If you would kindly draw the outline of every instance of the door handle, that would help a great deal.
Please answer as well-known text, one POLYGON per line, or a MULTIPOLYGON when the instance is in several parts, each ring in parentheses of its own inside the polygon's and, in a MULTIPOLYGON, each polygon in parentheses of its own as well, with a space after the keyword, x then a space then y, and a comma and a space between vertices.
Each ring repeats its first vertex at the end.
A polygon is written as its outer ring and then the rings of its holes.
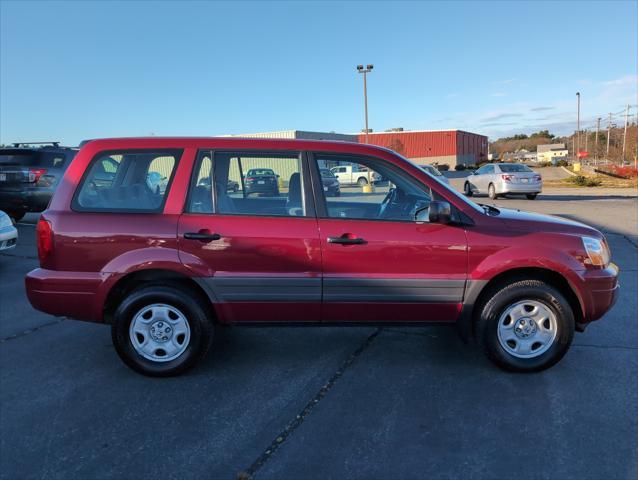
POLYGON ((196 240, 200 241, 204 243, 208 243, 212 241, 221 240, 221 235, 217 233, 212 233, 207 230, 201 230, 198 232, 188 232, 184 233, 184 238, 190 240, 196 240))
POLYGON ((351 234, 345 234, 339 237, 328 237, 327 239, 328 243, 338 244, 345 245, 357 245, 366 244, 367 242, 364 238, 356 237, 351 234))

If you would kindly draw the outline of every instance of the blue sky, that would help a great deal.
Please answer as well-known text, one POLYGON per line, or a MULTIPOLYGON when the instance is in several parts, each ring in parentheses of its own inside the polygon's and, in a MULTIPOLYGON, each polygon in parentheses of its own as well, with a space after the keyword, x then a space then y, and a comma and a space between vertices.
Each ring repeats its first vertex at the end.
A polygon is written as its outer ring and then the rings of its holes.
POLYGON ((355 70, 357 63, 373 63, 375 68, 368 78, 370 127, 377 131, 399 126, 412 130, 458 128, 496 136, 545 128, 564 134, 575 128, 575 91, 581 91, 583 126, 592 126, 596 116, 620 112, 626 104, 638 104, 638 2, 392 2, 257 2, 214 3, 210 2, 0 2, 0 142, 54 140, 75 145, 84 138, 149 135, 213 135, 290 129, 354 132, 363 128, 362 80, 355 70))

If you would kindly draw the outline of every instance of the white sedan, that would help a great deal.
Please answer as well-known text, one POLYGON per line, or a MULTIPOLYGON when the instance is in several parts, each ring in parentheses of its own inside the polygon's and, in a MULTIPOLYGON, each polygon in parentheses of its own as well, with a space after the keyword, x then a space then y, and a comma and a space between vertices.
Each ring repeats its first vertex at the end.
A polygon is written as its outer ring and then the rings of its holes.
POLYGON ((504 196, 508 194, 522 194, 532 201, 542 190, 542 176, 523 164, 513 163, 494 163, 484 165, 467 177, 464 186, 464 193, 468 196, 487 193, 491 199, 495 199, 499 196, 504 196))
POLYGON ((0 251, 15 247, 18 237, 18 233, 16 228, 15 228, 11 219, 4 211, 0 211, 0 251))

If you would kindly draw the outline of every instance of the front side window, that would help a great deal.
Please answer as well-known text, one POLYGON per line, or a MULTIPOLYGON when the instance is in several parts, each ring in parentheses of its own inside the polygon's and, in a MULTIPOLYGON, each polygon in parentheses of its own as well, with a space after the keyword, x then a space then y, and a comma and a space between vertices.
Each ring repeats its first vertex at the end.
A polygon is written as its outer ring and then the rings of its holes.
POLYGON ((254 152, 243 153, 225 152, 208 153, 202 152, 194 175, 189 196, 188 211, 194 213, 214 213, 236 215, 279 216, 306 216, 306 211, 304 198, 300 154, 294 153, 277 154, 254 152))
POLYGON ((413 222, 417 211, 428 207, 432 197, 430 188, 403 174, 381 160, 362 157, 317 154, 315 158, 320 172, 328 165, 332 165, 336 162, 340 166, 332 168, 344 169, 343 173, 339 172, 340 196, 336 197, 324 195, 327 215, 331 218, 403 221, 413 222))
POLYGON ((179 152, 114 152, 99 154, 91 163, 77 191, 74 201, 74 209, 82 211, 105 211, 158 212, 162 210, 170 181, 173 175, 179 156, 179 152))

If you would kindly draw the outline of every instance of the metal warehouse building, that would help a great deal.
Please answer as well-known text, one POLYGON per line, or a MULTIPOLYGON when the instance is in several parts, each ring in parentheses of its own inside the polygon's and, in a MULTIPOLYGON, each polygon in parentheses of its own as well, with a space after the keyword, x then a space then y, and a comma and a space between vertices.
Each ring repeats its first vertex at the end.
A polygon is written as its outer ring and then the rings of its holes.
MULTIPOLYGON (((488 141, 486 136, 459 130, 445 130, 443 131, 393 131, 368 134, 368 143, 392 149, 418 164, 448 164, 452 169, 458 164, 476 164, 481 161, 487 161, 488 141)), ((255 133, 230 136, 258 138, 269 138, 348 141, 362 143, 366 143, 365 134, 344 134, 332 132, 317 132, 297 130, 255 133)))
MULTIPOLYGON (((368 143, 389 148, 419 164, 447 164, 452 168, 458 164, 471 164, 475 165, 480 161, 487 161, 488 147, 488 138, 485 136, 460 130, 447 130, 443 131, 397 131, 374 133, 368 133, 368 143)), ((365 143, 365 134, 358 134, 359 143, 365 143)))

